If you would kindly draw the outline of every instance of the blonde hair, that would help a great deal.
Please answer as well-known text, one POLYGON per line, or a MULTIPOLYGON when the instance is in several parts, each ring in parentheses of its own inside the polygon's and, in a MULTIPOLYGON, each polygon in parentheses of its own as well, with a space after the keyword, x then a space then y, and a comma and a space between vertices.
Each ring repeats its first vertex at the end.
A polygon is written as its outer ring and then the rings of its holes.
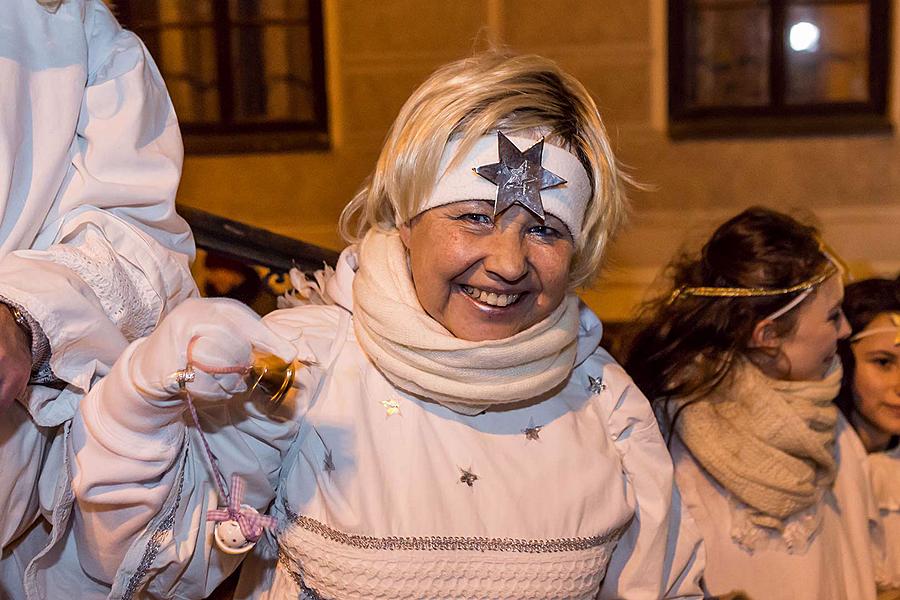
POLYGON ((585 167, 592 185, 592 194, 587 206, 569 277, 571 288, 588 285, 598 273, 606 245, 623 220, 627 204, 624 186, 631 181, 617 163, 596 105, 582 84, 559 68, 554 62, 536 55, 515 55, 493 50, 446 65, 430 76, 408 99, 391 127, 373 172, 341 214, 340 232, 349 243, 359 242, 372 227, 392 231, 418 214, 436 180, 440 159, 446 143, 453 136, 462 139, 458 156, 464 156, 479 137, 497 129, 509 134, 530 130, 545 136, 547 142, 567 149, 578 157, 585 167))

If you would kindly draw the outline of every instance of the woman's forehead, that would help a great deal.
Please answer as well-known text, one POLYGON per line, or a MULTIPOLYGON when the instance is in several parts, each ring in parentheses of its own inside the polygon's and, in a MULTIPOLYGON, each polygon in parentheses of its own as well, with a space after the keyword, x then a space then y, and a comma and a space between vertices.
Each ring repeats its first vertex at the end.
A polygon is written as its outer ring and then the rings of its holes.
POLYGON ((880 352, 884 352, 900 356, 900 346, 895 344, 896 334, 889 332, 875 333, 860 339, 853 344, 854 349, 857 353, 880 352))
POLYGON ((822 316, 827 314, 834 309, 839 307, 843 300, 843 283, 839 274, 833 275, 816 288, 810 300, 800 306, 799 320, 803 321, 805 317, 816 321, 822 321, 822 316))
POLYGON ((842 278, 839 272, 824 281, 819 287, 815 301, 821 303, 820 306, 827 310, 839 305, 842 303, 844 294, 844 287, 842 278))
POLYGON ((898 311, 893 311, 889 312, 888 311, 877 314, 866 327, 866 329, 871 329, 884 327, 885 328, 890 328, 896 325, 895 321, 896 317, 894 315, 900 314, 898 311))
POLYGON ((861 351, 873 351, 880 350, 890 352, 896 354, 900 354, 900 346, 897 345, 898 335, 898 330, 894 321, 894 317, 897 313, 884 312, 879 314, 871 320, 864 330, 884 329, 885 331, 873 332, 869 335, 862 336, 856 341, 855 346, 861 351))

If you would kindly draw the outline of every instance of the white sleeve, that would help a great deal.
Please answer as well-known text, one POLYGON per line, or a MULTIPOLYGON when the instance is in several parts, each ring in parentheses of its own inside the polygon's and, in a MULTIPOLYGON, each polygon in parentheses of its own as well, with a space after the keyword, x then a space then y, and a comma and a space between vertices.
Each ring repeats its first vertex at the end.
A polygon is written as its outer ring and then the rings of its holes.
MULTIPOLYGON (((224 504, 217 491, 203 441, 189 414, 183 410, 182 399, 150 395, 130 365, 134 354, 145 341, 140 339, 128 348, 109 374, 89 391, 73 421, 71 435, 72 490, 76 500, 72 533, 77 544, 80 567, 84 574, 111 587, 110 597, 206 597, 237 567, 244 555, 228 555, 218 550, 213 539, 214 526, 206 521, 207 512, 224 504)), ((311 393, 316 388, 320 371, 314 368, 299 369, 293 390, 276 410, 269 406, 265 397, 244 393, 224 402, 198 404, 199 419, 206 440, 226 481, 236 474, 246 482, 242 501, 265 515, 274 500, 283 460, 294 439, 311 393)), ((297 334, 292 341, 305 363, 315 359, 297 334)))
MULTIPOLYGON (((181 172, 183 153, 176 117, 159 72, 138 37, 120 27, 101 1, 90 0, 85 7, 85 34, 88 45, 88 74, 78 121, 69 152, 69 165, 56 198, 46 199, 54 208, 30 249, 15 251, 0 259, 0 296, 20 306, 35 320, 51 345, 50 365, 55 375, 72 386, 66 405, 40 421, 52 426, 72 415, 77 398, 89 388, 96 375, 103 375, 130 340, 147 334, 172 305, 197 293, 188 268, 195 248, 188 226, 175 212, 174 199, 181 172)), ((39 389, 35 402, 47 400, 39 389)))
POLYGON ((624 598, 630 600, 670 598, 703 598, 700 581, 705 563, 705 555, 701 537, 682 502, 675 482, 672 462, 648 401, 623 372, 627 382, 608 418, 608 429, 621 458, 627 480, 636 503, 634 519, 614 551, 598 599, 624 598))

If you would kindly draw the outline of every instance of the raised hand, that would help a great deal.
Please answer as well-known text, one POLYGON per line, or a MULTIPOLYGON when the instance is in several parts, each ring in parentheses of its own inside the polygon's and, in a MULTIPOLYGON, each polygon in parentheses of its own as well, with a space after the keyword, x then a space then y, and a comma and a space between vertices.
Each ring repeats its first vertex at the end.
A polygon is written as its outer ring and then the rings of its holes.
POLYGON ((246 390, 246 379, 255 353, 273 356, 289 364, 295 357, 296 351, 293 345, 276 334, 263 324, 259 317, 246 306, 236 301, 225 299, 192 299, 184 302, 173 310, 135 352, 131 359, 130 372, 133 383, 145 397, 163 400, 178 395, 183 384, 196 400, 221 400, 246 390))

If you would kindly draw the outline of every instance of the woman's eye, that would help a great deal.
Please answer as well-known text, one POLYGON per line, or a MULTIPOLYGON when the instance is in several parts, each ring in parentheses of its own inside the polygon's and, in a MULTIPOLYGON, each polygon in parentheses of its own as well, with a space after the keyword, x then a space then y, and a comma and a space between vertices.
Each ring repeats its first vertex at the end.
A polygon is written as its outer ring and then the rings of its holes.
POLYGON ((550 239, 557 239, 563 236, 561 234, 559 231, 552 227, 544 225, 532 226, 534 227, 529 228, 529 232, 540 237, 550 239))
POLYGON ((493 222, 489 215, 478 213, 466 213, 459 216, 457 219, 470 222, 482 224, 489 225, 493 222))
POLYGON ((880 357, 878 358, 874 358, 871 362, 880 368, 885 370, 891 367, 894 361, 892 359, 884 357, 880 357))
POLYGON ((839 322, 842 315, 842 311, 839 310, 832 313, 828 316, 828 320, 833 323, 835 323, 839 322))

